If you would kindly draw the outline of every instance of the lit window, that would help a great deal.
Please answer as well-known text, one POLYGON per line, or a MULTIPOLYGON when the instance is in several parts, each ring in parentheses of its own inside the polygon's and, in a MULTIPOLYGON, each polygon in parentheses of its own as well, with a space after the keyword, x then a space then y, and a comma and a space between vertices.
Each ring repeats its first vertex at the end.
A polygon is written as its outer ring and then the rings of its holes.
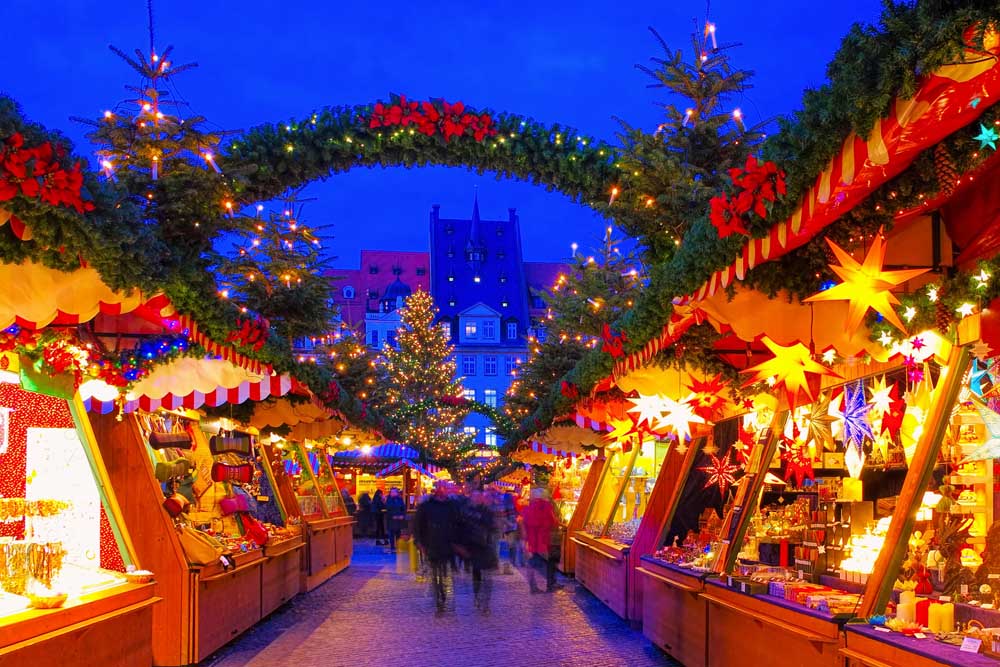
POLYGON ((473 355, 462 355, 462 371, 464 376, 476 376, 476 357, 473 355))
POLYGON ((464 389, 463 394, 464 398, 469 401, 476 401, 476 394, 474 389, 464 389))
POLYGON ((484 320, 482 330, 484 339, 491 340, 495 338, 495 324, 494 320, 484 320))
POLYGON ((508 322, 506 326, 507 332, 507 338, 512 340, 518 338, 518 326, 517 322, 508 322))
POLYGON ((491 376, 497 375, 497 357, 494 355, 484 355, 484 375, 491 376))
POLYGON ((497 438, 494 427, 488 427, 485 429, 484 446, 491 448, 497 448, 497 438))
POLYGON ((439 327, 443 334, 446 338, 450 339, 452 333, 451 322, 446 320, 439 323, 439 327))
POLYGON ((453 282, 455 281, 455 277, 453 274, 449 274, 448 279, 449 282, 453 282))
POLYGON ((505 374, 508 376, 513 376, 516 368, 515 357, 511 356, 505 356, 505 374))
POLYGON ((468 338, 476 338, 478 334, 478 328, 476 320, 467 320, 465 324, 465 336, 468 338))
POLYGON ((484 389, 484 403, 488 406, 493 407, 497 407, 497 389, 484 389))
POLYGON ((417 276, 422 276, 426 274, 426 269, 423 267, 418 267, 415 272, 417 276))
POLYGON ((475 440, 478 434, 478 429, 474 426, 467 426, 463 428, 463 432, 468 435, 474 440, 475 440))

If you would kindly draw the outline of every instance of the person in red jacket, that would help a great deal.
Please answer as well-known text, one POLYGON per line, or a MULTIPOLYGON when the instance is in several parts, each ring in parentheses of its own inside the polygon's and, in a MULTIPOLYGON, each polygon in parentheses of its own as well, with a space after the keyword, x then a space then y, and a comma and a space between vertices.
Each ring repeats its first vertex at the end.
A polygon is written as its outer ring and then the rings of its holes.
POLYGON ((557 519, 554 506, 545 496, 544 490, 536 488, 531 490, 531 500, 523 512, 523 523, 525 535, 525 546, 530 557, 532 566, 529 570, 529 583, 532 593, 542 592, 535 580, 535 569, 544 566, 546 570, 547 593, 558 589, 555 580, 555 560, 551 558, 550 549, 553 532, 557 524, 557 519))

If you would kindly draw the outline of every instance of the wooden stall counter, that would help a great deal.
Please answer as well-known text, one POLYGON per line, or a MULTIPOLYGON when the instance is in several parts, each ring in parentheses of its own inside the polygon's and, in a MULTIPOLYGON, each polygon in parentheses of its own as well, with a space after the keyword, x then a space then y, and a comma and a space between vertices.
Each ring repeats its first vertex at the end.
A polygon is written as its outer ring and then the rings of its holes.
POLYGON ((909 637, 893 632, 885 632, 863 624, 848 624, 845 628, 845 646, 840 649, 844 667, 887 667, 899 665, 910 667, 996 667, 1000 662, 984 655, 976 653, 960 652, 958 647, 941 643, 929 636, 923 639, 909 637))
POLYGON ((214 652, 261 620, 261 594, 262 568, 265 560, 262 551, 256 550, 235 555, 236 568, 223 569, 221 563, 199 568, 191 567, 192 584, 196 593, 197 615, 195 625, 197 641, 195 654, 198 662, 205 660, 214 652))
POLYGON ((606 538, 596 538, 583 531, 577 531, 572 538, 576 552, 575 576, 580 583, 622 618, 627 618, 628 584, 628 555, 631 547, 606 538))
POLYGON ((64 607, 50 610, 32 609, 0 619, 0 667, 87 667, 98 664, 132 667, 148 667, 152 661, 152 608, 160 599, 154 596, 155 584, 123 584, 106 590, 72 599, 64 607))
POLYGON ((303 591, 310 591, 349 566, 353 548, 353 538, 352 534, 354 521, 350 516, 310 519, 305 520, 306 558, 301 587, 303 591))
POLYGON ((261 616, 267 616, 300 592, 301 586, 302 561, 304 556, 305 542, 300 535, 275 542, 269 542, 263 549, 265 559, 261 571, 261 616))
POLYGON ((728 588, 721 580, 709 578, 705 583, 705 589, 701 596, 707 602, 707 665, 757 665, 780 664, 784 667, 839 667, 841 625, 829 615, 772 596, 744 594, 728 588))
POLYGON ((704 667, 707 663, 707 646, 708 616, 707 601, 700 595, 704 590, 707 575, 678 567, 644 555, 637 570, 644 588, 642 618, 644 635, 674 658, 687 667, 704 667))

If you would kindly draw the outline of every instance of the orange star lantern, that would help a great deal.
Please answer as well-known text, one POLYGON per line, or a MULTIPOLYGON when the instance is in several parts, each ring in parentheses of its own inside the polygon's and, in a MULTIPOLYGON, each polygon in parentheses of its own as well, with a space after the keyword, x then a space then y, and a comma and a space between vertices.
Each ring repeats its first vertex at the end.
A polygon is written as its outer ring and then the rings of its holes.
POLYGON ((827 238, 827 242, 839 260, 841 266, 829 266, 844 282, 807 298, 804 302, 827 301, 849 301, 849 309, 846 328, 849 335, 856 332, 869 308, 873 309, 901 331, 906 332, 893 307, 901 302, 890 292, 892 288, 930 270, 924 269, 882 271, 886 249, 880 231, 875 237, 863 263, 860 263, 838 245, 827 238))
POLYGON ((823 376, 839 377, 836 373, 813 359, 808 348, 800 343, 789 346, 783 346, 765 336, 760 340, 776 357, 742 371, 746 373, 753 373, 753 377, 744 384, 746 386, 773 378, 775 389, 784 388, 789 408, 794 408, 801 396, 808 404, 815 400, 818 386, 810 386, 810 380, 817 380, 823 376))
POLYGON ((702 381, 692 377, 691 382, 687 387, 695 396, 690 400, 696 414, 706 420, 713 420, 722 409, 726 402, 726 398, 721 394, 727 387, 720 373, 713 378, 702 381))

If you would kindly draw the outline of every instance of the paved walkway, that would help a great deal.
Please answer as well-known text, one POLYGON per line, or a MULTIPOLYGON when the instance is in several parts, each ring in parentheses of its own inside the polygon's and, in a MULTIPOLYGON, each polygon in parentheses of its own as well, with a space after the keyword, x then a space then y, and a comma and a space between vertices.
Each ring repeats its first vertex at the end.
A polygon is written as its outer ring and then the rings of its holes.
POLYGON ((438 618, 426 584, 417 582, 412 574, 397 574, 394 558, 368 541, 356 543, 353 565, 309 594, 301 595, 204 663, 213 667, 369 667, 650 667, 676 664, 574 581, 565 579, 565 588, 552 594, 531 595, 523 574, 496 575, 491 616, 481 616, 473 607, 470 576, 456 577, 457 596, 450 610, 438 618))

